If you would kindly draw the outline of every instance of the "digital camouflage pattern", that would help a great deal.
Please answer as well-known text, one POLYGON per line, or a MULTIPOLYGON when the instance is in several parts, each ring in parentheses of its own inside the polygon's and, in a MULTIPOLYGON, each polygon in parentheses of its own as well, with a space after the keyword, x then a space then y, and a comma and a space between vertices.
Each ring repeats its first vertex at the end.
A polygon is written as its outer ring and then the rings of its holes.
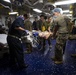
MULTIPOLYGON (((55 26, 54 24, 56 31, 57 35, 55 49, 55 57, 57 61, 62 61, 63 59, 63 55, 65 50, 66 42, 68 38, 69 33, 67 24, 65 20, 63 15, 61 15, 57 17, 54 21, 55 26)), ((55 33, 55 30, 54 31, 55 33)))

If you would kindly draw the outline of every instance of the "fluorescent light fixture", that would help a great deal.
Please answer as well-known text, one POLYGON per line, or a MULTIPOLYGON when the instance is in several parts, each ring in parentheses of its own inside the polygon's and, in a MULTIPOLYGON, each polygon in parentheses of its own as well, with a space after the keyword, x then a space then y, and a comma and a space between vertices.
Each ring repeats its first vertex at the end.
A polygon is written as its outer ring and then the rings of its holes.
POLYGON ((9 12, 9 15, 13 15, 18 14, 18 12, 9 12))
POLYGON ((66 16, 72 16, 72 14, 66 14, 66 16))
POLYGON ((43 3, 43 0, 39 0, 39 3, 43 3))
POLYGON ((71 11, 67 10, 63 10, 63 13, 69 13, 71 11))
POLYGON ((72 12, 74 11, 70 11, 70 14, 74 13, 72 12))
POLYGON ((67 16, 72 16, 72 14, 63 14, 67 16))
POLYGON ((49 13, 45 13, 47 15, 51 15, 49 13))
POLYGON ((76 3, 76 0, 69 0, 65 1, 59 1, 54 3, 54 5, 62 5, 69 4, 76 3))
POLYGON ((40 13, 42 13, 42 11, 38 9, 33 9, 33 11, 40 13))
POLYGON ((10 0, 3 0, 10 3, 11 3, 10 0))
POLYGON ((72 13, 72 11, 68 10, 63 10, 63 13, 72 13))

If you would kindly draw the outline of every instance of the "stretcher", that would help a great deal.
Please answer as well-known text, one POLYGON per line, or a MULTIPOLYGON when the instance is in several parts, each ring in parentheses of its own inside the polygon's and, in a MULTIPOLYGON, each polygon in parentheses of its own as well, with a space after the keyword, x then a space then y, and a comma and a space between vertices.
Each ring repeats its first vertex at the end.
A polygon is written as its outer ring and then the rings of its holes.
POLYGON ((39 45, 39 41, 38 37, 41 37, 46 39, 50 38, 48 37, 50 36, 54 33, 46 31, 44 32, 33 30, 31 31, 33 32, 29 31, 28 30, 28 35, 24 36, 21 38, 23 43, 31 43, 32 47, 37 47, 39 45))
POLYGON ((28 31, 28 34, 22 37, 21 38, 22 42, 25 43, 31 43, 32 47, 37 47, 38 44, 37 37, 36 35, 35 37, 33 33, 35 32, 28 31))

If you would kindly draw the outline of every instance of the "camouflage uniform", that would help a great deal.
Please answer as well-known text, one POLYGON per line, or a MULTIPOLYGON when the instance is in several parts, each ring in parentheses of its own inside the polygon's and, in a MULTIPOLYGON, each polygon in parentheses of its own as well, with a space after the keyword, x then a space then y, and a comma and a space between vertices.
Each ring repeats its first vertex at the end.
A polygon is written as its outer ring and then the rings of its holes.
MULTIPOLYGON (((55 47, 55 59, 58 61, 62 61, 63 59, 63 54, 65 49, 67 38, 68 40, 68 34, 69 32, 68 31, 67 24, 65 20, 63 15, 61 15, 57 17, 54 21, 55 28, 56 26, 58 28, 57 31, 56 46, 55 47)), ((69 20, 71 19, 68 19, 68 16, 67 19, 69 20)), ((56 28, 54 31, 55 33, 56 28)))
POLYGON ((52 23, 46 22, 46 30, 48 31, 49 26, 51 30, 52 28, 52 23))
POLYGON ((26 30, 32 31, 32 24, 30 20, 28 19, 24 21, 24 26, 26 30))
MULTIPOLYGON (((38 30, 45 31, 46 27, 46 24, 45 26, 46 22, 44 22, 41 20, 40 20, 37 22, 38 30)), ((39 37, 39 44, 41 45, 40 50, 45 50, 45 42, 44 44, 45 40, 44 42, 45 39, 41 37, 39 37)))
MULTIPOLYGON (((44 26, 45 24, 45 30, 43 31, 49 31, 48 28, 50 27, 51 29, 52 24, 47 22, 45 22, 44 26)), ((47 40, 50 47, 51 44, 50 39, 50 36, 47 40)), ((45 47, 45 43, 46 39, 43 40, 43 44, 45 47)))
POLYGON ((42 20, 38 20, 37 23, 38 30, 44 31, 42 30, 42 26, 45 26, 44 22, 42 20))
MULTIPOLYGON (((24 22, 24 26, 26 30, 32 31, 32 24, 30 20, 28 19, 27 18, 24 22)), ((24 51, 27 53, 33 52, 32 51, 32 47, 31 43, 30 43, 26 41, 26 45, 27 49, 28 52, 24 51)))

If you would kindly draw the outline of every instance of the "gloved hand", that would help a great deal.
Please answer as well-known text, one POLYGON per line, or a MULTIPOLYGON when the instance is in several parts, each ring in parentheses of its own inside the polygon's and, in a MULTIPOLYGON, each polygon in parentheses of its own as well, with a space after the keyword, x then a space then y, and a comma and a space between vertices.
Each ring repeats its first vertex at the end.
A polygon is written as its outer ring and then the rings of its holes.
POLYGON ((38 36, 38 32, 34 32, 33 34, 34 36, 38 36))
POLYGON ((30 31, 26 30, 25 29, 26 34, 30 34, 28 32, 30 31))

